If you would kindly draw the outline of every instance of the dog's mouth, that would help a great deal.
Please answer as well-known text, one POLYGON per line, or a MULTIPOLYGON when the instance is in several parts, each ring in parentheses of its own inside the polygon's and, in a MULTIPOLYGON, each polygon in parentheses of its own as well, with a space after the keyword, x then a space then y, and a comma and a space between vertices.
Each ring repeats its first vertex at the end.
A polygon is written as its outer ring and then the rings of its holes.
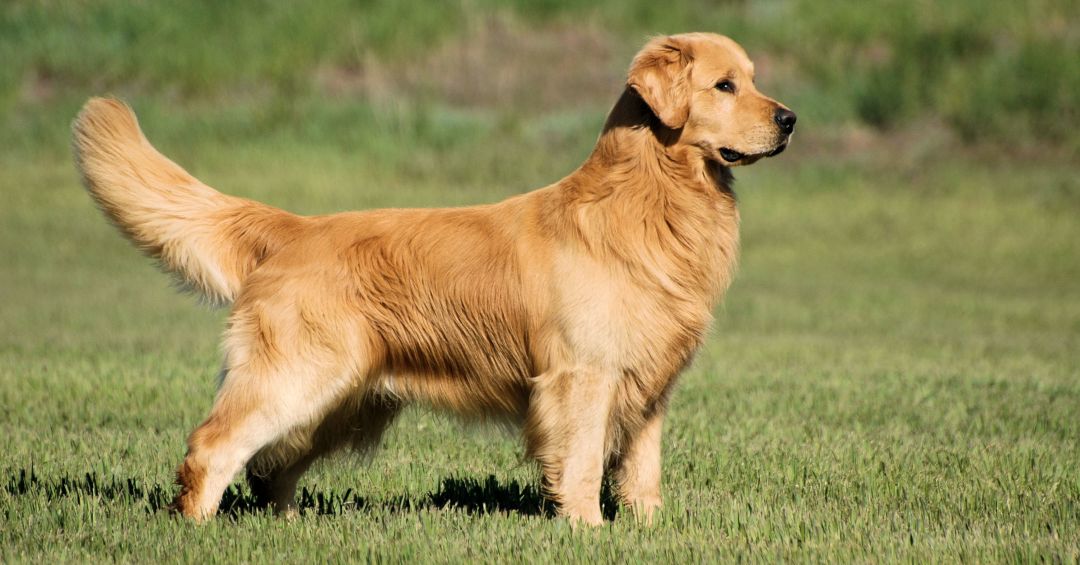
POLYGON ((742 153, 725 147, 720 149, 720 154, 723 159, 728 162, 733 163, 738 161, 742 159, 745 155, 742 153))
POLYGON ((724 161, 733 164, 740 161, 752 162, 764 157, 772 157, 784 152, 789 142, 785 140, 773 149, 767 152, 754 154, 747 154, 725 147, 719 149, 720 155, 724 161))
POLYGON ((768 157, 772 157, 778 155, 783 152, 786 148, 788 144, 786 140, 778 146, 764 156, 768 157))

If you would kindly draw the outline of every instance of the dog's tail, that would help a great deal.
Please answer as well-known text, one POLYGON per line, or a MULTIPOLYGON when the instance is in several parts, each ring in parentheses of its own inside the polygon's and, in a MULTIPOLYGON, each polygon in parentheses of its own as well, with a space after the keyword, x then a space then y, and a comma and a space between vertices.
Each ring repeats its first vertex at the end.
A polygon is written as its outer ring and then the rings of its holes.
POLYGON ((235 299, 248 275, 264 260, 295 236, 302 227, 303 218, 263 204, 223 194, 202 183, 156 150, 144 136, 133 113, 127 105, 115 99, 93 98, 87 102, 73 123, 73 153, 84 185, 102 212, 144 253, 159 260, 163 268, 216 302, 227 303, 235 299))

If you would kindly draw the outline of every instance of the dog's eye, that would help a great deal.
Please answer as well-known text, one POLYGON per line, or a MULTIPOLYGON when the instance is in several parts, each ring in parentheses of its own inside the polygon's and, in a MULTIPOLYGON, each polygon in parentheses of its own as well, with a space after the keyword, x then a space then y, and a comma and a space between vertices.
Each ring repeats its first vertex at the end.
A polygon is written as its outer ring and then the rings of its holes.
POLYGON ((724 80, 719 82, 715 86, 715 88, 721 91, 734 94, 735 92, 735 87, 734 83, 729 80, 724 80))

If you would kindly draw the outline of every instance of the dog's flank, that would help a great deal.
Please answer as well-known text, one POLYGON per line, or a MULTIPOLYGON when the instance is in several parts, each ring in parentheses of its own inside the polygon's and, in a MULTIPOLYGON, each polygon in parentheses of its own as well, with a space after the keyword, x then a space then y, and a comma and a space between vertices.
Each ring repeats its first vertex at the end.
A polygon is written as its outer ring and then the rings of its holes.
POLYGON ((125 104, 116 100, 96 98, 88 101, 73 124, 73 153, 84 184, 98 206, 115 225, 144 252, 159 260, 164 269, 215 302, 226 303, 235 300, 247 277, 259 263, 283 245, 302 225, 304 219, 260 203, 225 195, 202 183, 156 150, 143 135, 135 116, 125 104))
POLYGON ((293 513, 296 482, 315 459, 344 445, 370 451, 404 405, 416 400, 469 417, 496 418, 521 424, 527 453, 540 463, 547 492, 571 520, 600 524, 599 492, 604 472, 612 474, 622 501, 647 520, 660 505, 660 438, 667 402, 677 377, 700 346, 711 321, 711 311, 732 279, 738 247, 738 216, 729 169, 778 152, 789 140, 795 115, 753 88, 753 66, 733 41, 706 33, 654 39, 633 61, 624 91, 610 114, 594 151, 580 168, 553 185, 491 205, 455 209, 381 210, 302 218, 259 203, 223 195, 196 180, 149 145, 129 108, 113 100, 92 99, 74 122, 75 157, 87 189, 112 222, 168 270, 215 299, 235 302, 226 333, 223 377, 210 416, 190 435, 175 508, 198 521, 215 514, 224 488, 245 465, 255 493, 280 513, 293 513))

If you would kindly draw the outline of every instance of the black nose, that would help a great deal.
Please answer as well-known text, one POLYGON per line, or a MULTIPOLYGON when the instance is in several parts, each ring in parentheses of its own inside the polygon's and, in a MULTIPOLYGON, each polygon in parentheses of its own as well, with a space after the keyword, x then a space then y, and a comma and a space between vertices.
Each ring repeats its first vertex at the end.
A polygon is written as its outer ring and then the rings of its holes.
POLYGON ((774 115, 774 120, 783 132, 789 134, 793 132, 797 117, 795 113, 787 109, 778 108, 774 115))

